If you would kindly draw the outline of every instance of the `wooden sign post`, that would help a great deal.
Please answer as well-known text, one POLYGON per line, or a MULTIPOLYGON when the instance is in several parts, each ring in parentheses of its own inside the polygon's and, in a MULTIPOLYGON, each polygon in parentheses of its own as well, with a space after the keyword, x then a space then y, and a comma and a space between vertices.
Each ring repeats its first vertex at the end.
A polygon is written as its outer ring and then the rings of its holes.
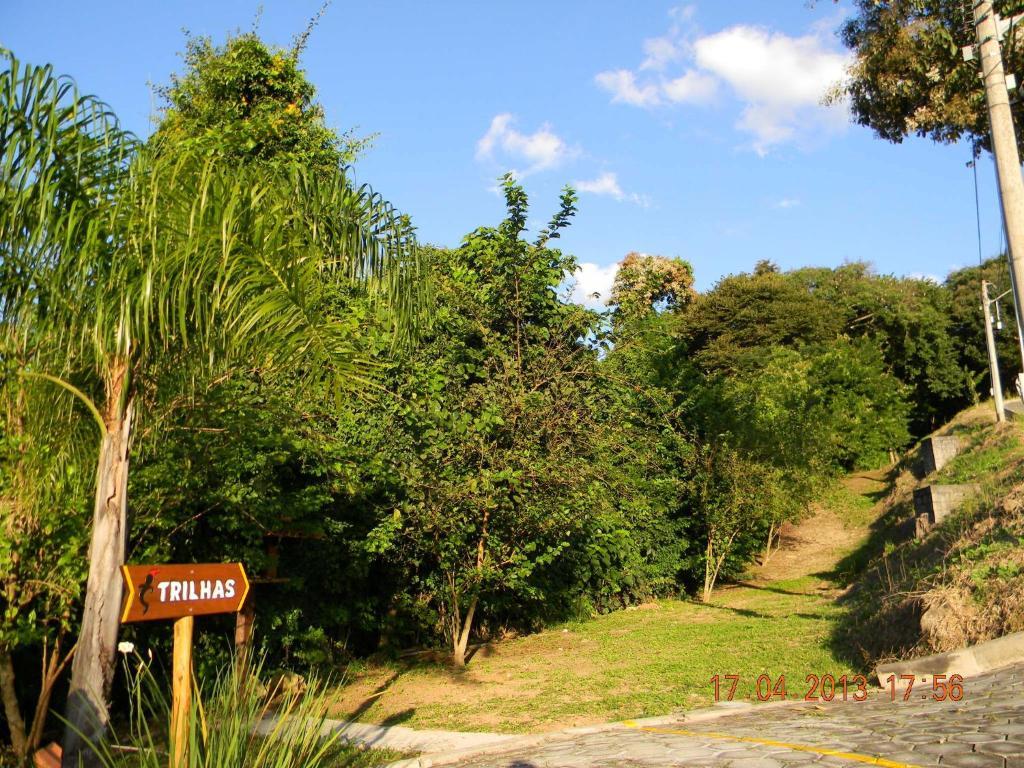
POLYGON ((251 586, 241 563, 213 564, 124 565, 121 569, 126 591, 121 616, 121 623, 174 619, 172 678, 172 699, 170 733, 172 744, 169 768, 184 767, 187 754, 189 709, 191 704, 192 639, 195 616, 222 613, 237 613, 242 607, 251 586))

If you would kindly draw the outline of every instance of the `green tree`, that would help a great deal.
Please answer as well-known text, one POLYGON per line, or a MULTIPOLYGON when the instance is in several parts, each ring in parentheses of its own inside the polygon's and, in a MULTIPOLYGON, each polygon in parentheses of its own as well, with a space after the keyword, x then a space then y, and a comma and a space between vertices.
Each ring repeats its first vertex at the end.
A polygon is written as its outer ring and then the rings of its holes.
POLYGON ((886 464, 910 442, 909 424, 912 411, 907 397, 913 391, 889 371, 880 349, 871 339, 862 338, 853 340, 842 338, 825 348, 816 350, 810 360, 809 377, 812 387, 807 417, 808 421, 817 423, 824 442, 820 447, 821 461, 833 471, 845 471, 875 468, 886 464))
MULTIPOLYGON (((0 405, 5 409, 0 426, 0 551, 0 697, 15 758, 24 763, 40 744, 54 686, 75 649, 65 641, 74 628, 73 620, 85 575, 82 557, 88 529, 87 493, 91 478, 79 469, 95 459, 88 427, 72 418, 73 405, 48 383, 24 378, 19 367, 27 338, 6 334, 0 338, 0 405), (41 668, 37 681, 22 672, 41 668), (27 718, 25 704, 34 698, 36 704, 27 718), (16 658, 27 662, 31 657, 32 665, 17 663, 16 658)), ((12 330, 0 323, 0 333, 12 330)))
POLYGON ((469 640, 480 621, 495 618, 501 607, 544 602, 543 575, 580 542, 588 521, 609 505, 596 450, 601 394, 596 381, 597 351, 584 340, 600 334, 599 315, 559 300, 556 290, 576 261, 548 245, 568 223, 575 211, 575 194, 566 189, 558 212, 534 242, 524 239, 528 197, 510 176, 503 181, 508 216, 499 226, 477 229, 455 251, 433 250, 431 267, 438 279, 438 308, 422 348, 404 366, 397 423, 410 447, 406 470, 406 497, 381 522, 372 539, 408 568, 408 590, 425 598, 436 612, 457 664, 465 664, 469 640))
MULTIPOLYGON (((950 332, 961 363, 978 396, 987 396, 991 385, 980 290, 981 280, 986 280, 992 284, 991 297, 994 298, 1010 288, 1006 257, 999 256, 985 261, 982 265, 960 269, 950 273, 944 284, 949 297, 950 332)), ((1020 349, 1017 342, 1017 327, 1011 294, 1003 297, 999 304, 1002 329, 994 329, 1001 379, 1005 387, 1010 385, 1020 368, 1020 349)))
POLYGON ((866 264, 853 263, 835 269, 809 268, 792 271, 791 277, 830 305, 831 311, 843 319, 842 333, 852 338, 868 338, 880 349, 888 370, 912 389, 910 396, 914 404, 910 422, 911 433, 919 437, 938 427, 972 400, 972 385, 959 359, 952 333, 949 292, 933 281, 874 274, 866 264))
POLYGON ((696 452, 692 463, 693 507, 703 533, 704 551, 701 559, 702 581, 699 598, 704 602, 709 602, 719 578, 725 572, 731 571, 730 562, 741 565, 747 561, 754 541, 758 539, 766 521, 765 488, 771 488, 771 467, 749 460, 719 438, 717 443, 706 443, 696 452))
POLYGON ((806 269, 785 273, 761 263, 755 273, 727 277, 676 315, 658 318, 675 342, 651 362, 662 371, 659 386, 674 394, 678 420, 689 431, 696 450, 687 462, 693 532, 705 541, 705 552, 697 559, 701 573, 687 569, 708 596, 721 575, 743 565, 761 545, 767 559, 782 521, 800 519, 825 481, 839 471, 880 464, 908 441, 908 388, 896 375, 897 369, 926 395, 925 414, 947 405, 945 386, 951 386, 951 398, 960 396, 963 377, 945 331, 948 324, 940 287, 927 283, 875 277, 864 265, 849 265, 836 269, 806 269), (736 471, 757 478, 758 498, 755 504, 746 480, 732 476, 736 471))
POLYGON ((325 124, 323 107, 315 100, 315 89, 299 65, 300 45, 288 50, 268 46, 254 32, 230 37, 223 46, 215 46, 208 37, 189 37, 184 55, 185 74, 172 77, 170 85, 158 90, 168 103, 150 143, 174 151, 188 148, 247 163, 279 161, 283 158, 331 173, 340 164, 351 164, 368 146, 372 138, 356 138, 351 131, 339 136, 325 124))
MULTIPOLYGON (((363 450, 362 437, 380 423, 382 408, 338 396, 323 382, 304 382, 302 370, 255 368, 237 371, 161 415, 162 430, 149 432, 138 442, 130 494, 139 519, 133 543, 136 552, 178 560, 235 557, 255 573, 276 572, 274 585, 257 589, 259 641, 278 664, 296 665, 328 660, 343 645, 365 651, 390 584, 360 545, 374 512, 362 493, 372 494, 380 459, 363 450), (190 466, 189 479, 182 482, 181 466, 190 466), (361 422, 351 435, 346 433, 355 418, 361 422)), ((328 175, 354 157, 366 144, 328 129, 314 87, 299 67, 298 51, 272 48, 253 35, 239 35, 216 47, 207 39, 189 40, 184 71, 162 90, 167 105, 150 145, 162 154, 196 151, 243 165, 270 168, 296 163, 328 175)), ((391 321, 371 292, 347 275, 323 273, 309 306, 347 323, 346 336, 356 358, 378 361, 393 352, 391 321)), ((208 621, 205 628, 217 634, 222 628, 208 621)))
POLYGON ((415 290, 407 278, 414 245, 407 223, 369 191, 353 189, 340 168, 331 174, 311 172, 296 164, 268 170, 184 152, 177 156, 136 148, 109 120, 84 122, 81 115, 106 115, 108 110, 42 69, 23 67, 10 55, 0 88, 0 131, 8 148, 0 160, 0 241, 14 268, 34 277, 25 289, 4 299, 5 322, 43 337, 54 354, 33 356, 26 372, 54 380, 75 393, 91 412, 101 436, 87 588, 69 699, 66 759, 72 765, 82 751, 78 733, 95 734, 105 728, 118 622, 119 567, 124 557, 129 450, 136 408, 187 367, 206 372, 230 361, 260 361, 267 366, 292 364, 301 356, 314 371, 320 360, 340 377, 357 374, 345 323, 320 314, 308 300, 324 269, 371 281, 391 273, 378 283, 396 299, 399 320, 409 320, 407 297, 415 290), (92 396, 69 385, 67 371, 80 371, 96 383, 92 396))
POLYGON ((869 339, 881 352, 886 367, 898 379, 912 388, 915 407, 911 416, 911 433, 919 436, 929 432, 972 400, 972 385, 959 358, 951 331, 950 294, 941 286, 927 280, 875 275, 866 264, 854 263, 835 268, 803 268, 784 273, 769 271, 725 277, 710 291, 699 296, 673 324, 679 355, 707 376, 736 375, 762 367, 766 348, 777 346, 799 349, 825 346, 842 337, 869 339))
POLYGON ((698 295, 673 325, 680 353, 704 373, 710 375, 722 374, 731 375, 761 365, 763 349, 774 345, 795 346, 824 342, 836 337, 842 330, 844 318, 828 301, 787 274, 767 271, 760 274, 743 274, 725 277, 706 293, 698 295))
MULTIPOLYGON (((977 147, 989 148, 989 131, 983 84, 978 75, 978 60, 965 61, 960 49, 976 43, 972 20, 966 18, 972 5, 957 0, 857 0, 855 13, 844 22, 839 34, 855 56, 849 79, 837 87, 836 96, 848 97, 855 121, 874 130, 881 138, 898 143, 911 134, 947 144, 966 138, 977 147)), ((1024 48, 1019 43, 1017 31, 1003 43, 1008 71, 1022 71, 1024 48)), ((995 8, 1006 17, 1024 11, 1024 4, 1018 0, 996 1, 995 8)), ((1018 124, 1024 117, 1024 108, 1018 99, 1012 107, 1018 124)))

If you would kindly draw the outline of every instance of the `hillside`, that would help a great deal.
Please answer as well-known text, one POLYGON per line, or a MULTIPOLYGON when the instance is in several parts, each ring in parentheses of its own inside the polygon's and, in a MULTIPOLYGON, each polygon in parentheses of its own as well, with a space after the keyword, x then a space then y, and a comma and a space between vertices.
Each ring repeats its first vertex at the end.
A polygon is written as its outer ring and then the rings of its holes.
POLYGON ((934 435, 957 435, 964 448, 949 464, 926 478, 919 475, 917 450, 909 452, 893 471, 891 491, 882 501, 869 546, 860 556, 870 562, 843 601, 850 612, 838 638, 868 666, 891 659, 906 658, 955 649, 1024 629, 1024 444, 1020 425, 1012 422, 996 425, 991 404, 983 404, 963 412, 934 435), (913 538, 913 490, 928 484, 977 484, 977 493, 921 540, 913 538))
POLYGON ((919 477, 917 445, 889 470, 853 473, 834 485, 799 525, 784 525, 780 548, 765 565, 753 566, 743 578, 716 591, 710 604, 681 600, 663 600, 479 647, 467 668, 459 670, 426 656, 354 663, 336 693, 335 715, 371 722, 463 730, 534 731, 692 709, 713 703, 712 675, 739 674, 742 682, 736 698, 753 698, 753 682, 761 673, 802 681, 807 675, 867 673, 880 661, 949 650, 1024 628, 1024 447, 1020 425, 995 425, 990 404, 966 410, 934 434, 961 436, 964 450, 937 474, 919 477), (978 483, 979 495, 922 540, 914 540, 913 489, 929 483, 978 483))

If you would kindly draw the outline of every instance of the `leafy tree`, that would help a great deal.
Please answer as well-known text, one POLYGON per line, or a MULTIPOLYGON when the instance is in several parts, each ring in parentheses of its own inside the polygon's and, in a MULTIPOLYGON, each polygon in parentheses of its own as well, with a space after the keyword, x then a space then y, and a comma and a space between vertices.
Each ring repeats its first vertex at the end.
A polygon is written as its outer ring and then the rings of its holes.
POLYGON ((78 469, 94 459, 90 438, 69 412, 74 405, 58 395, 50 384, 20 377, 19 354, 24 354, 24 337, 0 337, 0 360, 5 366, 0 375, 0 404, 4 409, 0 430, 0 542, 0 696, 15 758, 24 763, 40 744, 55 683, 75 650, 65 640, 73 628, 73 619, 85 574, 82 556, 88 523, 85 500, 90 478, 78 469), (21 673, 30 668, 42 669, 38 682, 21 673), (30 717, 23 716, 25 702, 34 698, 36 703, 30 717), (33 662, 20 665, 15 658, 33 662), (33 651, 38 648, 41 664, 33 651))
MULTIPOLYGON (((971 381, 977 395, 986 396, 990 387, 988 357, 984 326, 984 317, 981 305, 980 284, 983 279, 991 283, 993 287, 990 292, 992 299, 1010 288, 1005 255, 987 260, 980 266, 963 268, 949 274, 944 284, 949 299, 950 333, 961 364, 971 381)), ((1003 324, 1002 330, 994 329, 1001 379, 1005 389, 1010 386, 1021 366, 1020 351, 1017 339, 1017 327, 1011 293, 1000 301, 1000 318, 1003 324)))
POLYGON ((106 704, 113 668, 120 590, 118 568, 124 557, 128 455, 135 413, 173 372, 172 381, 187 366, 206 371, 232 360, 262 360, 268 365, 324 360, 340 377, 355 371, 344 325, 320 314, 306 299, 324 269, 372 280, 394 269, 397 277, 381 283, 398 298, 411 292, 403 266, 409 263, 412 241, 407 224, 369 192, 353 190, 341 170, 321 175, 293 165, 270 171, 200 157, 138 150, 109 121, 81 123, 81 115, 107 114, 95 100, 83 98, 44 70, 21 66, 10 56, 0 103, 0 132, 9 147, 0 160, 0 234, 15 269, 34 276, 32 284, 4 300, 5 321, 47 339, 50 355, 36 355, 28 364, 30 374, 51 378, 77 394, 92 413, 101 436, 89 574, 82 627, 72 672, 66 761, 77 761, 82 743, 76 733, 94 734, 106 726, 106 704), (66 205, 67 184, 102 184, 103 194, 82 195, 81 205, 66 205), (97 382, 92 398, 60 377, 71 369, 97 382), (99 155, 96 174, 83 173, 82 158, 99 155), (58 115, 50 132, 35 129, 58 115))
POLYGON ((523 238, 528 207, 526 193, 508 175, 503 181, 508 217, 497 227, 480 228, 466 237, 459 250, 433 250, 432 268, 438 279, 438 308, 422 348, 403 367, 408 376, 400 385, 399 421, 411 448, 406 470, 407 496, 380 524, 373 537, 381 549, 409 566, 408 589, 422 596, 436 610, 457 664, 465 664, 467 647, 475 627, 505 607, 544 602, 544 572, 556 569, 603 509, 610 509, 597 452, 602 394, 596 379, 597 351, 583 340, 601 335, 599 315, 560 301, 555 290, 576 262, 548 245, 569 222, 575 210, 575 194, 564 191, 559 212, 533 243, 523 238))
POLYGON ((340 164, 349 164, 368 147, 373 138, 357 138, 350 132, 339 136, 325 124, 323 108, 315 101, 315 89, 299 66, 300 45, 288 50, 269 47, 254 32, 230 37, 224 46, 215 46, 208 37, 189 37, 184 55, 185 74, 173 77, 169 86, 158 90, 168 103, 151 143, 175 151, 188 148, 247 163, 277 161, 285 158, 308 167, 330 171, 340 164))
MULTIPOLYGON (((244 562, 249 573, 277 580, 256 588, 257 641, 279 666, 300 668, 335 663, 340 654, 373 652, 391 596, 401 588, 388 564, 380 561, 365 546, 367 534, 377 524, 376 505, 387 500, 396 482, 391 464, 394 432, 385 422, 387 393, 353 404, 346 397, 339 406, 331 381, 303 382, 292 372, 258 372, 236 377, 194 394, 192 406, 175 411, 160 427, 160 440, 141 439, 132 474, 134 533, 132 558, 141 562, 235 560, 244 562)), ((221 648, 226 623, 206 622, 212 647, 221 648)), ((159 642, 142 624, 132 630, 145 643, 159 642)))
POLYGON ((852 340, 841 338, 828 347, 816 351, 810 361, 809 376, 812 386, 807 418, 818 423, 825 443, 821 446, 822 458, 833 470, 846 471, 873 468, 886 464, 896 453, 910 442, 908 427, 912 411, 907 397, 911 389, 890 373, 877 345, 864 338, 852 340))
POLYGON ((936 428, 971 401, 971 383, 958 357, 952 334, 948 292, 933 281, 873 274, 867 265, 854 263, 836 269, 810 268, 796 270, 791 274, 793 279, 831 305, 832 311, 844 319, 843 334, 855 338, 868 337, 881 351, 886 365, 897 378, 912 388, 911 398, 915 404, 910 421, 911 434, 920 436, 936 428))
POLYGON ((909 440, 907 388, 895 374, 898 369, 935 403, 944 384, 951 384, 951 397, 959 396, 963 377, 945 331, 947 323, 937 285, 875 277, 862 265, 848 265, 838 269, 808 269, 785 273, 764 263, 752 274, 726 277, 675 316, 662 317, 676 344, 656 365, 666 369, 661 385, 676 394, 680 421, 688 427, 697 450, 688 467, 693 490, 689 507, 707 547, 701 563, 702 594, 709 596, 720 575, 742 565, 755 550, 754 541, 761 540, 766 560, 782 521, 800 519, 824 482, 835 473, 862 466, 878 466, 909 440), (750 503, 746 482, 730 475, 739 471, 757 478, 760 495, 756 507, 750 503), (948 382, 931 378, 938 369, 951 375, 948 382))
POLYGON ((709 292, 698 295, 674 325, 680 352, 705 374, 734 374, 760 365, 763 350, 774 345, 791 346, 824 342, 836 337, 842 330, 843 318, 825 299, 788 275, 774 272, 766 272, 756 275, 744 274, 725 277, 709 292))
MULTIPOLYGON (((629 543, 637 554, 619 557, 624 564, 633 558, 633 564, 621 571, 631 579, 623 586, 640 599, 653 595, 675 595, 684 591, 694 553, 694 520, 686 501, 691 480, 688 469, 694 455, 693 431, 679 405, 680 395, 668 382, 666 359, 672 341, 664 331, 664 316, 652 313, 645 318, 629 321, 629 330, 624 336, 615 323, 615 347, 607 353, 599 365, 599 376, 604 380, 610 402, 603 410, 608 437, 602 460, 604 474, 615 479, 615 487, 622 488, 614 505, 620 521, 615 527, 629 532, 629 543)), ((619 580, 611 577, 606 583, 614 590, 619 580)))
MULTIPOLYGON (((163 557, 181 559, 238 557, 255 573, 280 567, 274 584, 257 592, 259 640, 280 664, 328 661, 341 645, 366 650, 390 584, 360 545, 373 511, 363 492, 372 495, 380 459, 363 450, 362 440, 371 423, 379 425, 381 409, 340 397, 322 382, 304 382, 301 362, 298 370, 261 367, 235 371, 162 416, 164 429, 140 441, 131 495, 145 525, 137 526, 136 552, 160 552, 163 557), (181 482, 180 466, 191 466, 190 481, 181 482), (357 417, 364 434, 345 432, 357 417), (274 563, 268 562, 267 547, 274 547, 274 563), (323 581, 313 590, 303 586, 323 581)), ((186 70, 161 91, 168 102, 151 146, 164 155, 200 150, 248 167, 272 168, 297 163, 329 176, 367 145, 348 134, 338 136, 326 126, 314 87, 299 67, 300 42, 290 51, 269 47, 254 35, 239 35, 216 48, 206 39, 191 39, 185 56, 186 70)), ((350 275, 324 272, 311 288, 309 306, 346 324, 345 335, 354 357, 373 362, 393 352, 392 322, 375 296, 350 275)), ((207 622, 212 633, 221 628, 207 622)))
POLYGON ((961 363, 951 334, 948 291, 931 281, 874 275, 866 264, 853 263, 837 268, 804 268, 785 273, 771 271, 725 277, 711 291, 698 297, 673 326, 679 345, 678 352, 707 376, 739 375, 763 366, 765 349, 776 345, 790 348, 823 347, 842 337, 867 338, 881 351, 885 366, 901 381, 913 388, 912 434, 923 435, 971 401, 971 383, 961 363))
POLYGON ((764 491, 771 474, 771 468, 745 458, 725 442, 703 444, 694 456, 692 467, 694 492, 694 508, 702 530, 705 547, 701 561, 703 571, 700 597, 703 602, 709 602, 720 575, 729 570, 729 560, 742 565, 749 556, 749 548, 757 538, 765 522, 764 491))
POLYGON ((616 313, 623 318, 633 318, 644 315, 653 310, 667 310, 672 311, 682 308, 693 298, 693 275, 691 265, 684 260, 631 252, 621 262, 612 288, 611 301, 616 307, 616 313))
MULTIPOLYGON (((746 535, 756 535, 756 531, 766 524, 764 562, 772 555, 772 547, 784 520, 796 521, 803 517, 811 500, 820 487, 822 478, 831 472, 830 458, 824 450, 828 428, 821 418, 831 416, 826 409, 813 408, 814 393, 810 362, 797 350, 775 346, 763 349, 764 360, 761 367, 744 373, 707 382, 708 391, 696 416, 706 439, 727 442, 746 461, 755 463, 762 482, 762 495, 757 515, 748 521, 746 535)), ((721 469, 742 468, 735 458, 732 463, 726 462, 721 469)))
MULTIPOLYGON (((849 80, 837 87, 836 96, 848 96, 855 121, 874 130, 881 138, 898 143, 908 136, 918 135, 949 144, 965 137, 977 147, 989 148, 989 131, 983 84, 978 75, 978 60, 964 61, 960 48, 976 44, 973 22, 964 15, 970 12, 970 4, 954 0, 856 0, 856 12, 844 22, 839 34, 855 56, 849 80)), ((1024 49, 1013 34, 1003 44, 1008 71, 1024 71, 1024 49)), ((996 11, 1005 17, 1024 11, 1021 0, 996 0, 996 11)), ((1012 106, 1018 125, 1024 117, 1024 108, 1018 99, 1012 106)))

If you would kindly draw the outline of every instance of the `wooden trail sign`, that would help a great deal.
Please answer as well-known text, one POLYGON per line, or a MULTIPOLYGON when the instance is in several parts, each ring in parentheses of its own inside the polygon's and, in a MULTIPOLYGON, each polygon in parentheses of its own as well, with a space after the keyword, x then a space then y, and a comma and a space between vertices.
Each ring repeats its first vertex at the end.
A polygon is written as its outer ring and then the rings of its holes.
POLYGON ((222 613, 236 613, 241 610, 249 591, 250 584, 241 563, 210 564, 122 565, 121 571, 125 587, 125 593, 121 616, 121 623, 174 619, 172 677, 171 738, 170 768, 181 768, 187 764, 188 719, 191 702, 192 639, 195 616, 222 613))
POLYGON ((237 613, 241 608, 251 587, 241 563, 212 564, 124 565, 121 569, 125 587, 125 595, 121 617, 121 623, 159 620, 220 613, 237 613))

